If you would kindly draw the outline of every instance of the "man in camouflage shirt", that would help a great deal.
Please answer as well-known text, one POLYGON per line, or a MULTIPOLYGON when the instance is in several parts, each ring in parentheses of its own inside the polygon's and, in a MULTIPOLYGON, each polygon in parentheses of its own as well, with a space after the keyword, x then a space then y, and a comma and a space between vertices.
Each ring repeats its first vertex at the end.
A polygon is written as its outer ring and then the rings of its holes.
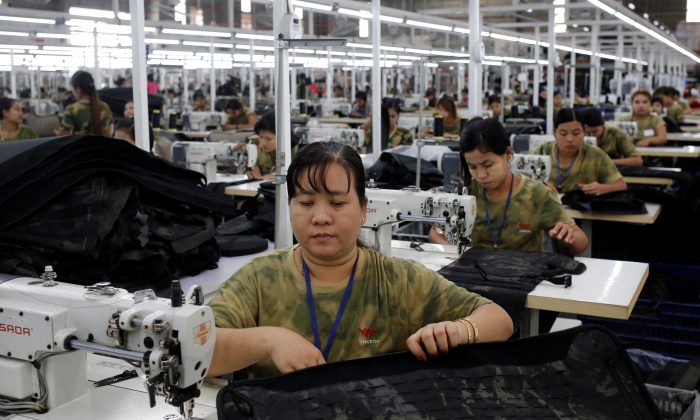
POLYGON ((588 108, 582 112, 582 117, 584 128, 586 135, 595 137, 599 148, 605 152, 612 160, 614 164, 624 166, 643 166, 643 160, 626 134, 616 127, 609 127, 605 125, 602 115, 596 108, 588 108))

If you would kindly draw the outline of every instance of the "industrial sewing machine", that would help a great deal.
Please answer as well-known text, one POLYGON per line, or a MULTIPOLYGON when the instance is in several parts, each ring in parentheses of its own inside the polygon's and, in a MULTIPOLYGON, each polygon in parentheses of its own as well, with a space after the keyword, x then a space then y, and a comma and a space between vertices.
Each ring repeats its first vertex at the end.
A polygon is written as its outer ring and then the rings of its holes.
POLYGON ((517 154, 517 153, 513 155, 512 167, 514 172, 525 175, 534 180, 542 182, 546 184, 548 182, 551 171, 551 157, 547 155, 517 154))
POLYGON ((203 305, 203 294, 200 286, 192 286, 184 297, 178 280, 173 281, 171 299, 157 298, 151 289, 132 294, 104 283, 86 286, 55 282, 56 273, 48 267, 41 279, 6 276, 0 277, 0 378, 0 410, 15 413, 38 411, 44 413, 87 394, 87 351, 127 360, 139 370, 148 390, 151 408, 156 404, 156 395, 164 396, 166 402, 177 407, 185 418, 191 418, 195 400, 200 394, 200 387, 209 367, 214 352, 215 332, 212 308, 203 305))
POLYGON ((360 153, 362 153, 365 146, 365 133, 363 129, 340 128, 301 127, 294 129, 294 134, 306 140, 307 143, 312 143, 320 141, 334 141, 351 147, 360 153))
POLYGON ((212 181, 216 178, 217 166, 225 166, 230 169, 233 168, 232 173, 243 173, 248 169, 253 167, 257 159, 258 150, 256 144, 244 143, 191 142, 177 141, 172 144, 172 151, 173 163, 181 167, 199 172, 205 175, 208 181, 212 181))
POLYGON ((367 188, 366 193, 368 201, 366 220, 362 227, 361 238, 365 243, 375 248, 386 255, 390 255, 391 246, 392 226, 403 221, 434 223, 444 226, 444 234, 447 241, 458 246, 458 253, 461 254, 473 229, 476 213, 476 200, 473 196, 413 189, 395 190, 367 188))
POLYGON ((629 140, 636 138, 638 131, 638 126, 637 122, 633 121, 607 121, 604 125, 611 127, 615 127, 619 129, 628 136, 629 140))
MULTIPOLYGON (((546 134, 542 135, 526 134, 513 134, 510 139, 513 150, 516 153, 534 153, 541 145, 556 140, 553 135, 546 134)), ((595 137, 589 136, 585 136, 583 141, 593 147, 597 147, 597 141, 595 137)))
POLYGON ((181 117, 182 119, 182 123, 183 131, 206 131, 210 127, 216 128, 226 124, 228 117, 226 113, 222 112, 211 112, 208 111, 204 112, 183 112, 181 117))
POLYGON ((344 98, 324 98, 319 101, 319 105, 321 106, 321 117, 331 117, 337 113, 343 116, 348 116, 352 109, 352 103, 350 103, 344 98))

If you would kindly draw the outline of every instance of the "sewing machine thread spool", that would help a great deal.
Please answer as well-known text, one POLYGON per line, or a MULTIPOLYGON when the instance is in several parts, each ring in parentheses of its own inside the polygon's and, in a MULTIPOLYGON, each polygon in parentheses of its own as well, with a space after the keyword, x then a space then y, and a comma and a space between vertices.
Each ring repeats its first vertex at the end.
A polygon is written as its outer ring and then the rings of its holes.
POLYGON ((436 137, 442 137, 444 134, 444 120, 442 116, 437 114, 434 118, 433 131, 433 136, 436 137))
POLYGON ((160 128, 161 126, 161 115, 160 110, 157 110, 157 109, 153 111, 152 116, 152 124, 153 128, 160 128))
POLYGON ((175 112, 170 112, 169 117, 169 128, 172 129, 176 129, 177 115, 175 112))
POLYGON ((300 102, 299 105, 299 113, 303 115, 304 113, 305 115, 307 111, 307 107, 306 103, 302 102, 300 102))

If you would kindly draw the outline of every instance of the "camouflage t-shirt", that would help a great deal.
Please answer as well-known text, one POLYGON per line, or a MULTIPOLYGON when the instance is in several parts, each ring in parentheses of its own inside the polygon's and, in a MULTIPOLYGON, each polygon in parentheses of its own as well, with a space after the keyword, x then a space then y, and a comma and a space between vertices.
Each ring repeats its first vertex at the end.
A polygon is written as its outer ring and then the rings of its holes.
POLYGON ((39 138, 35 131, 26 125, 20 125, 20 128, 16 136, 12 138, 0 138, 0 141, 10 141, 21 140, 34 139, 39 138))
MULTIPOLYGON (((543 231, 553 228, 556 223, 560 221, 570 226, 574 226, 574 221, 566 215, 561 204, 555 195, 542 183, 535 181, 524 175, 520 175, 521 179, 519 184, 515 186, 507 212, 498 247, 515 250, 542 252, 543 231)), ((491 231, 489 231, 483 187, 472 178, 470 193, 477 198, 477 209, 476 218, 471 238, 473 247, 494 248, 491 232, 496 239, 507 200, 507 196, 495 198, 488 197, 488 205, 491 222, 491 231)))
POLYGON ((677 123, 680 122, 683 118, 685 113, 683 108, 680 104, 676 103, 675 103, 670 107, 669 106, 668 111, 667 113, 669 118, 673 121, 677 123))
MULTIPOLYGON (((401 127, 397 126, 393 133, 390 134, 388 147, 392 148, 396 147, 400 145, 409 145, 413 144, 413 137, 411 133, 408 129, 401 127)), ((366 132, 365 137, 365 146, 370 146, 372 142, 372 131, 370 127, 366 132)))
POLYGON ((588 184, 593 182, 597 182, 603 184, 609 184, 617 181, 623 177, 608 155, 599 148, 583 143, 567 177, 564 177, 568 169, 568 164, 560 166, 557 172, 557 155, 556 142, 552 141, 541 145, 534 154, 549 155, 552 161, 552 168, 549 179, 558 189, 560 193, 565 193, 580 188, 580 184, 588 184), (559 188, 557 179, 558 171, 563 181, 559 188))
POLYGON ((272 173, 275 164, 276 154, 267 152, 260 147, 258 147, 258 153, 256 162, 255 166, 259 168, 263 175, 266 175, 272 173))
MULTIPOLYGON (((361 249, 353 288, 329 355, 328 362, 366 357, 394 351, 406 350, 405 340, 420 328, 428 324, 463 317, 490 301, 458 286, 417 262, 389 257, 370 249, 361 249)), ((279 326, 298 333, 313 344, 314 338, 304 279, 293 259, 293 246, 254 259, 235 274, 221 286, 219 295, 211 301, 217 327, 230 328, 246 328, 264 326, 279 326)), ((325 346, 337 314, 348 280, 338 285, 312 285, 317 320, 322 346, 325 346)), ((266 359, 251 367, 248 372, 255 377, 279 374, 271 359, 266 359)))
POLYGON ((639 155, 631 141, 623 131, 615 127, 605 127, 605 134, 602 141, 597 146, 606 153, 612 159, 626 158, 632 156, 637 156, 639 155))
POLYGON ((656 136, 657 128, 659 128, 666 125, 662 117, 654 115, 650 115, 644 119, 634 119, 630 116, 625 117, 620 119, 626 121, 636 121, 638 126, 638 130, 636 135, 633 140, 635 144, 640 140, 647 137, 651 137, 656 136))
MULTIPOLYGON (((84 134, 88 133, 91 121, 91 109, 90 102, 81 100, 70 105, 64 110, 64 114, 61 120, 61 130, 65 131, 69 131, 75 134, 84 134)), ((112 113, 109 107, 106 103, 99 101, 98 106, 100 110, 100 124, 102 128, 109 127, 112 123, 112 113)))
POLYGON ((232 118, 229 116, 227 120, 227 125, 241 125, 248 124, 248 116, 251 112, 249 108, 244 106, 238 118, 232 118))
POLYGON ((447 123, 447 121, 445 121, 444 126, 444 133, 447 134, 455 134, 459 135, 460 133, 460 118, 458 117, 451 123, 447 123))

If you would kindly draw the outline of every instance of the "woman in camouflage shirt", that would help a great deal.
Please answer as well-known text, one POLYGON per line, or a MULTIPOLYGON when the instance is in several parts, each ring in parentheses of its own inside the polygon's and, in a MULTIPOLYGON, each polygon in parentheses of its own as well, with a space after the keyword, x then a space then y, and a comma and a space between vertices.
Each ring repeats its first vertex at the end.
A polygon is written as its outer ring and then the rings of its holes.
POLYGON ((417 262, 389 257, 358 244, 359 233, 368 211, 363 165, 360 156, 349 146, 333 142, 316 142, 302 148, 288 169, 287 185, 290 208, 290 224, 298 244, 252 260, 223 284, 219 295, 211 301, 217 327, 216 346, 208 375, 220 375, 255 365, 250 371, 253 376, 266 376, 298 370, 327 362, 371 356, 383 353, 408 349, 420 360, 446 353, 457 345, 478 342, 505 340, 512 334, 513 326, 509 315, 498 305, 458 286, 417 262))
POLYGON ((106 136, 108 137, 112 135, 112 113, 109 107, 106 103, 99 100, 94 80, 91 74, 83 70, 75 72, 71 79, 71 84, 73 88, 75 96, 78 101, 70 105, 64 110, 64 114, 61 120, 61 128, 55 133, 59 135, 82 134, 90 134, 106 136))
POLYGON ((23 124, 23 114, 22 105, 18 100, 10 98, 0 98, 0 110, 2 113, 2 123, 0 126, 0 141, 8 141, 34 139, 38 137, 35 131, 28 126, 23 124))

